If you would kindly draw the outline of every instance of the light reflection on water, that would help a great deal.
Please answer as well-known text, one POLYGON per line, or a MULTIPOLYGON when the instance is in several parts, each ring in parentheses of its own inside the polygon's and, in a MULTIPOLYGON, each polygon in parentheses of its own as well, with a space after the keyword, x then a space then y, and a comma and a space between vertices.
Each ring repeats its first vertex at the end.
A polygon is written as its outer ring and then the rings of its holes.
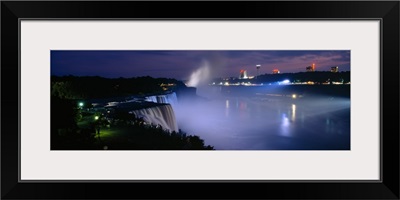
POLYGON ((292 121, 295 121, 296 115, 296 105, 294 104, 292 104, 292 116, 291 114, 292 118, 291 117, 292 121))
POLYGON ((227 117, 229 117, 230 113, 228 112, 230 111, 229 106, 230 105, 229 100, 226 100, 226 104, 225 115, 227 117))
POLYGON ((277 99, 273 101, 266 101, 262 99, 239 97, 225 97, 200 103, 196 105, 191 104, 186 105, 182 104, 176 112, 179 127, 186 132, 198 135, 205 140, 205 144, 214 146, 216 149, 249 150, 269 150, 312 149, 350 149, 350 100, 337 98, 332 100, 327 98, 311 99, 277 99))
POLYGON ((281 122, 281 126, 280 135, 287 137, 290 137, 290 123, 288 117, 287 118, 286 114, 282 114, 281 122))

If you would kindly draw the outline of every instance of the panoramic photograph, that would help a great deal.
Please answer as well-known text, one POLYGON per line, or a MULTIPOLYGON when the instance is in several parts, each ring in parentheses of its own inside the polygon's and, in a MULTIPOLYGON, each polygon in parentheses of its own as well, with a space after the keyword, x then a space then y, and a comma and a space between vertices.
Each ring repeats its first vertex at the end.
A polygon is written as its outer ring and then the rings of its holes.
POLYGON ((51 106, 51 150, 350 150, 350 54, 350 50, 51 50, 51 106))

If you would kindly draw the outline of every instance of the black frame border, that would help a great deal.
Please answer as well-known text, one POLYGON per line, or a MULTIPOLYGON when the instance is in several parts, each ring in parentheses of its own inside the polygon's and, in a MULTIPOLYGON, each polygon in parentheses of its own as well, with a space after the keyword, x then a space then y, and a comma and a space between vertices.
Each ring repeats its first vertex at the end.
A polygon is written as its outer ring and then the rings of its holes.
POLYGON ((335 1, 286 1, 282 2, 270 1, 244 2, 235 1, 231 2, 152 2, 124 1, 120 2, 94 1, 89 2, 67 1, 54 2, 50 1, 1 1, 1 8, 1 48, 1 167, 1 198, 8 199, 56 199, 111 198, 115 199, 130 198, 162 199, 167 198, 263 198, 286 199, 309 198, 316 199, 399 199, 399 63, 399 1, 357 1, 351 2, 335 1), (176 19, 180 20, 191 19, 197 20, 242 19, 246 20, 279 19, 334 19, 338 20, 357 19, 381 19, 381 25, 381 95, 380 99, 381 113, 381 173, 382 181, 376 182, 363 181, 351 182, 309 182, 305 181, 275 182, 186 181, 182 182, 161 181, 151 182, 131 182, 99 183, 95 181, 73 183, 64 181, 52 183, 19 182, 19 138, 16 130, 20 131, 18 116, 20 112, 19 37, 19 25, 21 19, 51 19, 176 19), (145 191, 155 189, 160 191, 173 190, 176 192, 156 192, 149 194, 145 191), (153 12, 154 5, 166 9, 161 12, 153 12), (268 188, 264 191, 260 191, 257 186, 268 188), (18 74, 18 84, 14 77, 18 74))

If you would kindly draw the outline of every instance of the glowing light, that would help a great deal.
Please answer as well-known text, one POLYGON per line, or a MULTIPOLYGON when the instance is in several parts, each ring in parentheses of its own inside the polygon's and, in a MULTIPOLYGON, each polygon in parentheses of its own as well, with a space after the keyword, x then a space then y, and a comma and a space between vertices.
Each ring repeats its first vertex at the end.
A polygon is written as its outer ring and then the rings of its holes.
POLYGON ((287 79, 281 82, 283 84, 289 84, 291 82, 287 79))
POLYGON ((79 102, 78 106, 79 104, 79 107, 83 107, 84 105, 84 103, 83 102, 79 102))
POLYGON ((295 95, 294 93, 292 96, 293 99, 296 99, 297 97, 296 93, 295 95))
POLYGON ((296 110, 296 105, 294 104, 292 104, 292 115, 291 118, 293 122, 295 120, 296 110))
POLYGON ((99 119, 99 116, 96 116, 94 117, 96 121, 97 120, 99 119))

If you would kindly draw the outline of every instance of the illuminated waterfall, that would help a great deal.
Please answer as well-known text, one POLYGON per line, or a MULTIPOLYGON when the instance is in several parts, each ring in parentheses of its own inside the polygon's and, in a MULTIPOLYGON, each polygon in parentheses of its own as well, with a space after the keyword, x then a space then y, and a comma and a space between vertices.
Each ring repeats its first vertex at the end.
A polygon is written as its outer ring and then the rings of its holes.
POLYGON ((165 130, 169 130, 171 133, 172 131, 179 132, 178 127, 175 116, 172 106, 168 104, 163 104, 165 105, 161 105, 153 107, 130 111, 138 118, 143 118, 144 122, 150 123, 154 125, 160 125, 165 130))
POLYGON ((177 101, 177 96, 175 92, 172 93, 164 95, 149 96, 144 99, 149 102, 159 103, 170 104, 174 107, 176 104, 178 100, 177 101))
POLYGON ((145 97, 145 101, 157 103, 157 96, 147 96, 149 97, 145 97))

